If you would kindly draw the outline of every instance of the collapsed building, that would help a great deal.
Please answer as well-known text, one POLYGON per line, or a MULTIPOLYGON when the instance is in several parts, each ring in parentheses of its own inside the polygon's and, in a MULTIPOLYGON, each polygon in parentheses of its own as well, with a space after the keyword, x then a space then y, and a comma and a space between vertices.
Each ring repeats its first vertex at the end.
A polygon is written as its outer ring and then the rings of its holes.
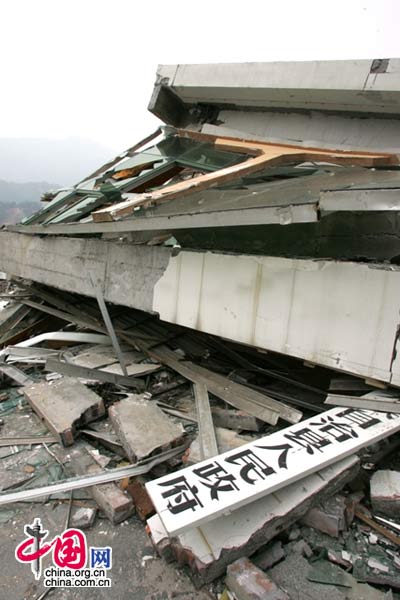
MULTIPOLYGON (((236 489, 228 474, 223 481, 234 493, 234 501, 211 507, 168 473, 146 485, 157 511, 150 524, 155 544, 181 555, 184 547, 199 583, 212 580, 237 558, 248 556, 277 533, 276 514, 290 515, 290 524, 309 509, 309 499, 324 496, 313 473, 323 468, 325 480, 338 490, 357 464, 356 451, 399 431, 400 333, 400 59, 319 62, 159 66, 149 109, 165 124, 74 186, 45 195, 42 209, 19 224, 6 226, 0 233, 0 267, 22 291, 0 322, 0 343, 13 345, 31 333, 54 329, 40 320, 46 316, 127 341, 133 327, 136 349, 194 383, 199 427, 206 431, 198 461, 218 454, 207 393, 273 426, 280 420, 307 427, 300 409, 352 424, 358 430, 343 451, 338 451, 291 474, 286 471, 281 482, 265 485, 267 464, 250 465, 259 476, 254 494, 236 489), (183 359, 164 343, 186 335, 183 356, 193 358, 193 334, 204 356, 205 339, 246 370, 255 369, 252 357, 269 362, 263 373, 278 379, 278 386, 258 387, 244 376, 237 382, 183 359), (313 380, 315 368, 326 379, 340 381, 326 389, 326 403, 344 408, 321 407, 311 396, 321 386, 313 380), (169 483, 185 497, 172 507, 172 491, 161 498, 160 487, 169 483), (239 541, 223 546, 232 527, 240 529, 239 541), (306 482, 300 492, 294 482, 302 476, 306 482), (254 508, 251 523, 246 511, 251 501, 254 508), (188 503, 183 516, 179 502, 188 503), (270 499, 281 488, 281 499, 270 499)), ((132 463, 182 441, 182 429, 167 430, 164 442, 135 450, 135 418, 130 425, 122 401, 108 412, 132 463)), ((67 376, 88 376, 70 365, 46 356, 52 370, 67 376)), ((122 371, 111 380, 118 385, 129 386, 127 368, 120 359, 122 371)), ((282 450, 282 430, 270 432, 271 444, 275 435, 282 450)), ((134 376, 148 375, 152 368, 136 369, 134 376)), ((15 349, 9 351, 15 363, 23 354, 15 349)), ((138 421, 143 408, 142 401, 135 407, 138 421)), ((200 468, 192 456, 191 475, 200 468)), ((301 447, 315 459, 309 444, 301 447)), ((144 390, 135 379, 137 393, 144 390)), ((259 448, 260 437, 250 443, 259 448)), ((36 401, 26 392, 34 409, 36 401)))

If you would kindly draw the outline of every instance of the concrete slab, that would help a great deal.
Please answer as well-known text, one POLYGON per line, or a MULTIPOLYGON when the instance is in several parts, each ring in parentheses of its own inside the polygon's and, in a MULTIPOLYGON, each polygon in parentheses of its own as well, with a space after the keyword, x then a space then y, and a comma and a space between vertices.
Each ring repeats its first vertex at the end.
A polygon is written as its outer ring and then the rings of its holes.
POLYGON ((184 434, 183 426, 172 421, 154 402, 143 399, 140 395, 130 394, 127 398, 120 401, 109 408, 109 416, 116 432, 128 456, 133 463, 149 456, 155 452, 165 450, 180 442, 184 434))
POLYGON ((391 58, 382 60, 349 60, 266 62, 202 64, 159 65, 156 82, 150 103, 149 110, 170 124, 179 124, 187 118, 189 110, 199 104, 239 109, 243 107, 255 109, 285 109, 333 111, 338 112, 400 114, 400 59, 391 58))
POLYGON ((42 382, 27 386, 23 388, 24 394, 33 409, 45 422, 48 427, 58 438, 63 445, 68 446, 74 443, 75 434, 78 427, 97 419, 105 414, 105 408, 102 398, 77 380, 72 378, 63 378, 50 382, 42 382))
POLYGON ((69 238, 58 236, 44 239, 36 236, 0 232, 0 264, 7 264, 7 270, 10 276, 18 276, 70 292, 71 291, 95 298, 95 293, 87 274, 91 273, 94 280, 102 282, 102 293, 105 300, 119 304, 123 301, 125 305, 151 311, 154 285, 166 268, 172 250, 166 247, 133 245, 86 238, 69 238))

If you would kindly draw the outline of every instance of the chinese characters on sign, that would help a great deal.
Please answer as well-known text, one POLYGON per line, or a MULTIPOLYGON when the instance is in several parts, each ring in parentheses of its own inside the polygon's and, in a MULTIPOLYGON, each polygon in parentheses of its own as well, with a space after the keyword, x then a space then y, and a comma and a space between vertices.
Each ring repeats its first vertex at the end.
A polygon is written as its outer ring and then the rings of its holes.
POLYGON ((400 429, 400 414, 395 414, 356 409, 336 408, 236 449, 148 483, 146 487, 167 531, 175 534, 257 499, 340 459, 400 429))

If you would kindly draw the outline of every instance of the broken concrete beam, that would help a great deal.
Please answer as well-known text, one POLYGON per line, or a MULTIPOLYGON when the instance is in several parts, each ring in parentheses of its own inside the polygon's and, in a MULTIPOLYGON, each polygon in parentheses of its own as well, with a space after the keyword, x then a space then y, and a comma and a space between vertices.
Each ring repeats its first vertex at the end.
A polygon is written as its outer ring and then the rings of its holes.
POLYGON ((381 470, 376 472, 375 472, 371 479, 370 486, 370 497, 373 511, 381 515, 391 518, 400 519, 400 472, 391 470, 381 470))
POLYGON ((63 445, 68 446, 73 444, 76 431, 78 427, 88 423, 104 415, 105 409, 102 398, 74 378, 61 378, 50 383, 42 382, 24 387, 23 392, 34 411, 43 419, 48 427, 58 438, 63 445))
POLYGON ((346 500, 344 496, 338 495, 328 499, 324 502, 310 509, 302 519, 302 523, 307 526, 311 527, 329 535, 338 538, 342 531, 347 530, 346 513, 346 500))
POLYGON ((153 452, 165 450, 180 442, 184 434, 184 430, 181 424, 175 424, 154 402, 146 400, 140 395, 130 394, 128 397, 109 407, 109 415, 118 436, 130 460, 134 462, 150 456, 153 452))
POLYGON ((241 558, 228 566, 226 578, 225 582, 229 590, 234 593, 237 600, 290 600, 289 596, 272 581, 262 570, 257 567, 247 558, 241 558))
POLYGON ((92 238, 71 238, 59 236, 46 238, 35 236, 2 232, 0 239, 0 263, 7 263, 8 274, 28 279, 62 290, 79 293, 91 297, 95 297, 95 293, 88 275, 89 271, 96 280, 104 281, 103 295, 105 300, 119 305, 123 299, 125 305, 151 312, 154 286, 167 267, 173 249, 163 246, 133 246, 129 244, 123 244, 92 238), (135 277, 127 277, 127 273, 135 273, 135 277))
POLYGON ((147 522, 152 541, 158 551, 164 555, 174 555, 179 564, 190 564, 191 575, 196 585, 200 586, 213 580, 223 574, 227 565, 241 557, 251 555, 285 529, 289 528, 317 502, 321 501, 326 497, 337 492, 357 475, 359 468, 358 457, 352 456, 305 478, 299 483, 292 484, 279 491, 253 502, 250 506, 245 506, 205 524, 198 528, 194 527, 173 538, 169 537, 158 514, 154 515, 147 522))
POLYGON ((258 432, 262 426, 262 422, 255 417, 243 411, 232 409, 226 409, 218 407, 212 407, 211 411, 212 413, 213 421, 216 427, 222 427, 239 431, 251 431, 258 432))
POLYGON ((156 512, 150 498, 146 490, 145 485, 143 478, 139 477, 135 477, 128 485, 126 489, 128 493, 132 498, 138 515, 142 520, 146 520, 156 512))
MULTIPOLYGON (((115 482, 96 485, 88 488, 94 500, 106 516, 112 523, 117 524, 125 520, 134 513, 134 506, 131 498, 124 491, 120 489, 115 482)), ((70 449, 68 456, 72 467, 76 475, 88 475, 103 471, 100 467, 81 443, 70 449)))
MULTIPOLYGON (((218 427, 215 430, 217 444, 219 453, 222 453, 242 446, 252 440, 250 437, 241 435, 229 429, 218 427)), ((194 464, 201 461, 202 459, 199 441, 197 436, 189 447, 185 454, 183 462, 189 465, 194 464)))

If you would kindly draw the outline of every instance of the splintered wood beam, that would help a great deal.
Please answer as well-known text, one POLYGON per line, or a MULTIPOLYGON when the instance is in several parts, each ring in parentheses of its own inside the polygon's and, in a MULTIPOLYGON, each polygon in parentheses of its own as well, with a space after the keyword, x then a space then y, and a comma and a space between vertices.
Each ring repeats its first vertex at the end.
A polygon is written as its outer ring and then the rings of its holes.
POLYGON ((185 195, 204 190, 216 185, 221 185, 263 169, 267 166, 272 166, 284 164, 291 162, 320 161, 331 161, 337 164, 346 164, 362 166, 372 166, 395 165, 399 164, 399 160, 396 155, 385 153, 354 152, 323 149, 255 142, 225 137, 220 137, 183 130, 178 130, 179 137, 185 137, 213 143, 216 148, 227 151, 245 153, 252 156, 242 162, 231 166, 184 181, 169 185, 152 192, 139 194, 133 199, 126 200, 98 210, 92 213, 94 222, 103 222, 125 217, 132 214, 135 209, 140 206, 168 201, 185 195))
POLYGON ((199 441, 201 458, 203 459, 210 458, 218 454, 218 447, 214 428, 207 387, 201 383, 196 383, 193 385, 195 398, 199 433, 199 441))

